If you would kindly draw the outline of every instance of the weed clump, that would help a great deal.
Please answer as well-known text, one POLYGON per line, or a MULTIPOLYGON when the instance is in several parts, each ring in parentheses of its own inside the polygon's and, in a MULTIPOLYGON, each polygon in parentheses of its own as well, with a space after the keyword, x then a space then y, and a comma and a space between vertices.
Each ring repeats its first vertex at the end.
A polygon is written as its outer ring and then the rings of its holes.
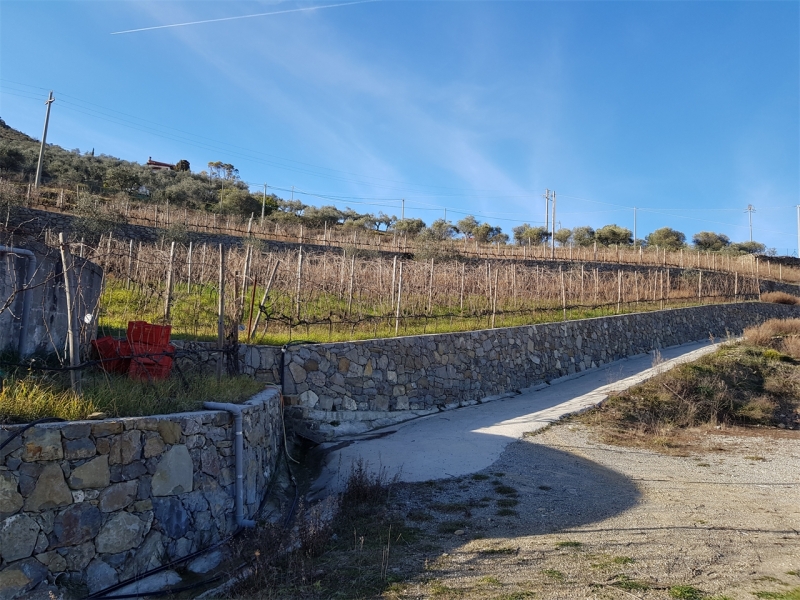
MULTIPOLYGON (((800 427, 800 370, 792 358, 766 344, 776 345, 775 336, 800 332, 800 319, 785 321, 769 321, 756 328, 745 330, 746 343, 726 346, 696 362, 679 366, 644 383, 612 396, 600 407, 582 417, 585 422, 603 425, 605 439, 613 443, 650 446, 660 450, 674 447, 676 436, 683 430, 694 427, 726 425, 755 426, 777 426, 790 429, 800 427)), ((800 348, 800 337, 794 338, 800 348)))
POLYGON ((765 302, 789 305, 796 305, 800 303, 800 297, 795 296, 784 292, 774 291, 776 292, 769 292, 761 294, 761 300, 765 302))

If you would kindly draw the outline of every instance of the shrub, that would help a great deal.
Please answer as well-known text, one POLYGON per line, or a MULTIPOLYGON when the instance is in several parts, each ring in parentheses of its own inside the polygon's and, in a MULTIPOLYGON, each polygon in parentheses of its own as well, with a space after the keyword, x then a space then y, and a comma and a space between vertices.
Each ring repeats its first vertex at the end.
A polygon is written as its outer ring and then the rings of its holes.
POLYGON ((800 301, 800 297, 795 296, 784 292, 776 291, 774 292, 769 292, 761 294, 761 301, 766 302, 789 305, 797 305, 800 301))

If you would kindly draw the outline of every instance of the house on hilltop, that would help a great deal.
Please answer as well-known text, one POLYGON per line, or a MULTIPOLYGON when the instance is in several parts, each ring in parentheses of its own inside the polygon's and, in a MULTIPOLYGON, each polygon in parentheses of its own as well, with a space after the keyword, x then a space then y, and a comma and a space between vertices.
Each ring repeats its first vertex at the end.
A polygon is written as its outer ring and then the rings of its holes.
POLYGON ((146 166, 150 168, 155 171, 164 170, 175 170, 175 165, 152 160, 152 157, 149 157, 146 166))

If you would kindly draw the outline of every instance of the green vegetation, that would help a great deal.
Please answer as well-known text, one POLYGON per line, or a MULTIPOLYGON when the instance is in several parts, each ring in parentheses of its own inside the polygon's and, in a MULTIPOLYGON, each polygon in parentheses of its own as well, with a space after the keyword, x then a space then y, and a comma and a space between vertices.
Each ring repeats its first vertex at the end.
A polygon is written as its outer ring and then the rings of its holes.
POLYGON ((556 543, 556 547, 563 548, 579 548, 583 546, 582 542, 574 541, 561 541, 556 543))
POLYGON ((680 600, 701 600, 707 596, 700 590, 690 585, 678 585, 670 587, 669 592, 670 597, 680 600))
POLYGON ((793 588, 795 589, 784 592, 778 592, 762 591, 754 592, 755 596, 763 600, 800 600, 800 588, 793 588))
POLYGON ((179 377, 173 376, 166 380, 147 382, 134 381, 125 376, 107 374, 100 372, 86 373, 83 378, 83 393, 79 396, 73 393, 69 386, 69 378, 61 374, 38 376, 26 372, 8 376, 3 380, 0 395, 0 423, 23 423, 45 417, 57 417, 69 420, 84 419, 93 413, 103 413, 109 417, 143 416, 172 413, 200 409, 204 401, 243 402, 265 386, 249 377, 224 378, 218 383, 214 376, 188 376, 185 382, 179 377))

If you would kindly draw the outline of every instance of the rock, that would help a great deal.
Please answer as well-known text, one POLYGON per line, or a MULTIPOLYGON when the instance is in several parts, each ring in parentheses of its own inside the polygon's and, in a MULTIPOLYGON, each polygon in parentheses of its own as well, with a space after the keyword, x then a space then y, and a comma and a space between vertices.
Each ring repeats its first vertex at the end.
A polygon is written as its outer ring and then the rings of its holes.
POLYGON ((132 504, 136 496, 138 489, 138 481, 133 480, 112 485, 101 492, 99 498, 99 508, 101 512, 114 512, 122 509, 132 504))
POLYGON ((308 390, 300 394, 300 399, 303 406, 309 408, 314 408, 316 405, 319 397, 316 393, 310 390, 308 390))
POLYGON ((220 463, 219 456, 214 446, 208 446, 201 451, 201 459, 202 471, 214 477, 218 476, 220 471, 220 463))
POLYGON ((123 429, 123 423, 119 421, 105 421, 101 423, 92 424, 92 435, 96 438, 122 433, 123 429))
POLYGON ((6 563, 29 557, 33 554, 40 528, 34 519, 24 514, 20 514, 8 518, 0 524, 0 556, 6 563))
POLYGON ((51 552, 42 553, 35 556, 38 561, 47 566, 49 571, 55 573, 65 572, 66 568, 66 562, 65 558, 55 551, 49 551, 51 552))
POLYGON ((95 555, 95 548, 93 542, 86 542, 86 543, 71 547, 67 549, 60 550, 59 552, 67 552, 64 555, 68 571, 81 571, 85 569, 95 555))
POLYGON ((181 427, 179 423, 170 421, 164 421, 158 421, 158 433, 166 444, 175 444, 179 443, 181 435, 181 427))
POLYGON ((162 565, 162 561, 165 551, 162 534, 156 530, 151 530, 144 539, 144 541, 135 552, 134 557, 125 563, 120 574, 123 580, 139 575, 162 565))
POLYGON ((192 460, 188 450, 185 445, 176 445, 162 455, 151 483, 153 496, 166 496, 184 493, 192 491, 194 469, 192 460))
POLYGON ((145 523, 135 515, 125 512, 120 512, 111 517, 103 526, 95 541, 97 553, 106 553, 115 554, 139 546, 145 533, 145 523))
POLYGON ((80 438, 82 439, 64 440, 63 447, 64 458, 70 460, 74 460, 94 457, 97 453, 95 444, 89 438, 80 438))
POLYGON ((137 430, 131 430, 113 438, 111 444, 109 456, 109 464, 121 464, 126 465, 139 458, 141 454, 141 431, 137 430))
POLYGON ((192 560, 187 567, 188 571, 197 574, 202 574, 207 573, 217 567, 222 562, 222 552, 218 550, 202 555, 192 560))
POLYGON ((143 455, 145 459, 161 455, 166 447, 161 436, 157 433, 152 432, 147 434, 143 450, 143 455))
POLYGON ((10 600, 14 598, 19 598, 30 591, 45 579, 49 570, 36 559, 30 558, 10 565, 0 572, 0 600, 10 600))
POLYGON ((181 581, 181 577, 174 570, 166 570, 152 575, 123 587, 113 593, 116 595, 124 595, 147 594, 164 590, 169 586, 173 586, 181 581))
POLYGON ((22 458, 25 462, 39 461, 62 460, 63 454, 60 431, 54 428, 34 427, 23 434, 24 440, 24 447, 22 458))
POLYGON ((87 416, 88 421, 89 420, 103 420, 108 418, 108 414, 104 412, 96 411, 91 413, 87 416))
POLYGON ((73 502, 72 495, 64 479, 63 473, 59 465, 55 463, 50 463, 43 468, 38 478, 34 489, 30 496, 24 501, 24 510, 32 512, 69 505, 73 502))
POLYGON ((103 488, 108 486, 110 482, 109 460, 108 455, 101 455, 91 460, 76 468, 69 477, 69 485, 74 489, 99 488, 103 488))
POLYGON ((459 529, 452 532, 457 536, 463 536, 465 533, 465 531, 461 529, 459 529))
POLYGON ((289 364, 289 369, 291 373, 293 379, 295 383, 301 383, 305 381, 307 376, 306 372, 301 365, 293 362, 289 364))
POLYGON ((87 501, 71 506, 57 515, 55 519, 52 536, 52 547, 74 546, 93 539, 99 533, 102 520, 101 512, 94 506, 87 501))
POLYGON ((90 595, 93 594, 118 583, 118 579, 117 572, 111 566, 96 557, 88 566, 86 570, 86 581, 90 595))
POLYGON ((172 538, 180 538, 187 532, 189 525, 189 514, 184 507, 180 500, 174 497, 169 497, 165 498, 153 498, 153 508, 155 519, 160 523, 162 531, 172 538))
POLYGON ((60 430, 63 438, 69 440, 85 438, 89 438, 91 431, 91 425, 87 423, 69 423, 61 426, 60 430))
POLYGON ((22 496, 18 491, 18 486, 17 481, 12 473, 5 471, 0 471, 0 520, 15 513, 23 506, 23 500, 22 496))

